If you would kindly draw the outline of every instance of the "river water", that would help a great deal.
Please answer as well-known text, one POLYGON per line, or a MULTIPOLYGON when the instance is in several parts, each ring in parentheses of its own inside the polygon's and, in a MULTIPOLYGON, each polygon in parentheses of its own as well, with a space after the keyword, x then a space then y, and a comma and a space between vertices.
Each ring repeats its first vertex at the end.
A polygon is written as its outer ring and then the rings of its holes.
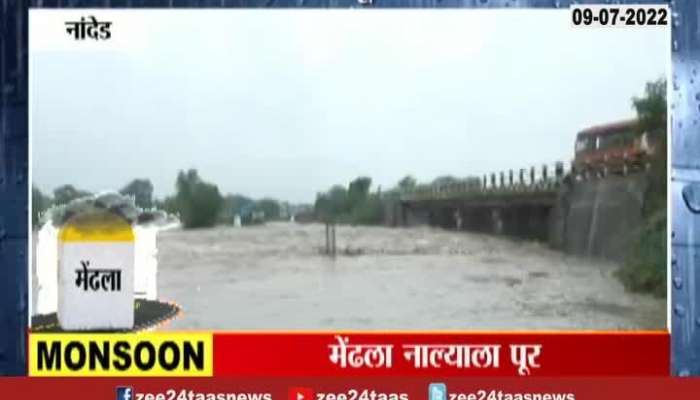
POLYGON ((337 226, 338 255, 334 258, 321 254, 325 238, 324 225, 286 223, 282 222, 242 228, 225 227, 197 230, 170 230, 158 235, 159 298, 177 302, 185 312, 163 329, 288 330, 377 329, 505 330, 662 329, 666 326, 666 301, 649 296, 627 293, 614 276, 615 264, 573 257, 549 249, 541 243, 517 241, 505 238, 425 227, 399 228, 337 226))

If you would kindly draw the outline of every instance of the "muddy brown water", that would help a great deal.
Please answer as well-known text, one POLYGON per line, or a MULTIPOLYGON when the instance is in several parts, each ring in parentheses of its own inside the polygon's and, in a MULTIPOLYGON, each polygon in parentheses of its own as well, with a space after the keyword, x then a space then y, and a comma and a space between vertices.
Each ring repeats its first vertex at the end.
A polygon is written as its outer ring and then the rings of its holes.
POLYGON ((520 242, 498 237, 422 227, 398 228, 337 226, 338 256, 333 258, 321 254, 325 236, 323 224, 269 223, 265 225, 241 228, 223 227, 199 230, 175 230, 163 232, 158 237, 159 297, 181 304, 184 314, 163 329, 279 330, 326 329, 562 330, 663 329, 666 323, 666 301, 649 296, 628 293, 614 277, 615 264, 568 256, 534 242, 520 242))

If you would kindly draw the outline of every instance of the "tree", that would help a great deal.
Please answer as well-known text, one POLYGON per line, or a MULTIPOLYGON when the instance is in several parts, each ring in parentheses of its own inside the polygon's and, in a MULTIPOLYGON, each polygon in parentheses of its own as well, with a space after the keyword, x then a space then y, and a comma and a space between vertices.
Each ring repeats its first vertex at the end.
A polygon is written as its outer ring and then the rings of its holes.
POLYGON ((481 178, 479 177, 473 176, 469 176, 465 178, 464 177, 463 181, 470 190, 477 190, 481 187, 483 183, 481 178))
POLYGON ((367 224, 365 225, 381 224, 383 217, 383 205, 380 193, 376 192, 368 196, 362 203, 355 205, 352 210, 351 215, 351 222, 354 224, 367 224))
POLYGON ((368 177, 359 177, 350 182, 348 190, 348 200, 350 208, 352 208, 366 200, 369 193, 369 190, 371 185, 372 179, 368 177))
POLYGON ((636 112, 639 123, 638 129, 648 134, 655 150, 649 173, 650 181, 647 198, 645 202, 645 214, 650 214, 660 209, 666 209, 667 176, 667 155, 666 151, 667 141, 666 84, 666 78, 661 78, 646 84, 644 96, 632 98, 632 105, 636 112))
POLYGON ((208 227, 213 226, 216 222, 223 203, 223 199, 216 185, 205 182, 200 179, 196 170, 191 169, 186 172, 180 171, 176 181, 176 187, 177 193, 175 198, 181 221, 185 228, 191 228, 208 227))
POLYGON ((342 216, 346 215, 349 211, 348 192, 343 185, 334 185, 330 190, 324 193, 318 193, 314 207, 314 211, 317 217, 324 220, 328 219, 332 219, 336 220, 342 216))
POLYGON ((667 83, 665 78, 661 78, 647 83, 645 89, 645 93, 643 97, 632 97, 632 103, 640 123, 640 129, 653 135, 658 139, 665 140, 667 119, 666 110, 667 105, 666 100, 666 89, 667 83))
POLYGON ((135 206, 146 209, 150 209, 153 205, 152 199, 153 191, 153 186, 149 179, 134 179, 119 191, 121 195, 126 195, 134 197, 135 206))
POLYGON ((450 175, 444 175, 446 176, 441 176, 436 178, 432 181, 432 185, 435 186, 445 186, 459 182, 459 179, 454 177, 450 175))
POLYGON ((381 189, 379 189, 374 193, 370 193, 370 189, 372 180, 368 177, 359 177, 350 182, 347 189, 341 185, 334 185, 328 192, 318 194, 316 200, 314 207, 314 211, 317 218, 324 220, 331 219, 337 222, 357 224, 375 224, 381 222, 383 210, 381 189))
POLYGON ((54 203, 57 205, 61 205, 66 204, 75 199, 88 196, 92 194, 89 192, 77 189, 72 185, 67 184, 59 187, 54 190, 54 203))
POLYGON ((326 193, 318 193, 314 205, 314 213, 317 218, 324 220, 330 217, 331 213, 330 196, 326 193))
POLYGON ((170 214, 177 214, 179 211, 176 198, 173 196, 168 196, 161 200, 157 200, 159 199, 154 200, 154 205, 156 209, 162 210, 170 214))
POLYGON ((371 187, 372 179, 369 177, 359 177, 354 180, 350 182, 349 189, 350 192, 356 192, 363 197, 367 196, 369 192, 369 188, 371 187))
POLYGON ((412 176, 411 175, 407 175, 398 182, 398 188, 403 192, 411 191, 416 188, 417 183, 416 179, 412 176))
POLYGON ((336 216, 340 215, 349 211, 348 202, 348 193, 346 189, 341 185, 335 185, 329 191, 328 195, 330 210, 329 210, 332 216, 336 216))
POLYGON ((268 198, 264 198, 256 202, 256 210, 264 212, 266 220, 271 219, 278 219, 280 215, 280 205, 278 201, 273 199, 268 198))

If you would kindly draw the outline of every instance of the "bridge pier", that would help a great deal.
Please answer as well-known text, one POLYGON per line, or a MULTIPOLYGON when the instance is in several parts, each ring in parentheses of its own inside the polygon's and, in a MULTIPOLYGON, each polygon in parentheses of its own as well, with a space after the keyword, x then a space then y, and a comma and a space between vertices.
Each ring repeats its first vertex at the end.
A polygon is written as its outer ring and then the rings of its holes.
POLYGON ((398 220, 395 225, 405 226, 428 225, 445 229, 464 231, 468 231, 546 241, 549 240, 551 225, 551 212, 554 206, 547 204, 482 205, 465 202, 452 202, 419 207, 413 204, 402 203, 398 212, 398 220))
POLYGON ((456 229, 456 221, 454 215, 455 209, 450 207, 444 207, 437 210, 437 212, 432 213, 432 220, 431 226, 436 226, 441 227, 445 229, 456 229))
POLYGON ((463 226, 463 211, 461 208, 457 208, 454 212, 455 225, 455 229, 458 230, 462 230, 463 226))
POLYGON ((548 237, 550 222, 550 214, 551 206, 539 205, 517 205, 510 207, 501 207, 492 209, 491 214, 490 233, 526 239, 532 239, 546 241, 548 237))
POLYGON ((500 235, 504 234, 506 227, 507 211, 499 207, 498 207, 496 208, 491 208, 490 213, 491 214, 490 229, 491 233, 495 234, 500 235))
POLYGON ((396 225, 406 227, 432 224, 432 212, 430 209, 413 207, 410 205, 402 202, 400 205, 399 217, 399 221, 397 221, 396 225))

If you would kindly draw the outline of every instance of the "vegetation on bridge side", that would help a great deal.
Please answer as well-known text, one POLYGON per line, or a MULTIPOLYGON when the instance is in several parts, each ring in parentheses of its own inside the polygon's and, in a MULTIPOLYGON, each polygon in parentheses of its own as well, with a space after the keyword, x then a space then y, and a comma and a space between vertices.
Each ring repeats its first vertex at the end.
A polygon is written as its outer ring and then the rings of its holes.
POLYGON ((640 124, 640 129, 649 133, 658 149, 657 156, 652 163, 649 173, 649 185, 645 194, 643 211, 644 225, 632 244, 630 253, 617 275, 627 289, 633 291, 651 293, 657 296, 662 297, 666 295, 667 273, 666 243, 667 237, 666 225, 667 215, 667 147, 666 80, 662 78, 652 82, 647 83, 644 96, 632 99, 633 106, 637 113, 640 124))
POLYGON ((419 183, 412 175, 408 175, 403 178, 394 187, 383 191, 379 186, 373 193, 371 189, 372 180, 370 177, 362 176, 355 179, 346 186, 337 184, 325 192, 318 193, 314 206, 314 215, 316 220, 331 221, 342 224, 365 225, 378 225, 387 222, 389 211, 400 199, 401 194, 420 189, 427 190, 435 186, 446 186, 450 184, 473 184, 481 179, 477 177, 459 178, 447 175, 438 177, 428 183, 419 183))

